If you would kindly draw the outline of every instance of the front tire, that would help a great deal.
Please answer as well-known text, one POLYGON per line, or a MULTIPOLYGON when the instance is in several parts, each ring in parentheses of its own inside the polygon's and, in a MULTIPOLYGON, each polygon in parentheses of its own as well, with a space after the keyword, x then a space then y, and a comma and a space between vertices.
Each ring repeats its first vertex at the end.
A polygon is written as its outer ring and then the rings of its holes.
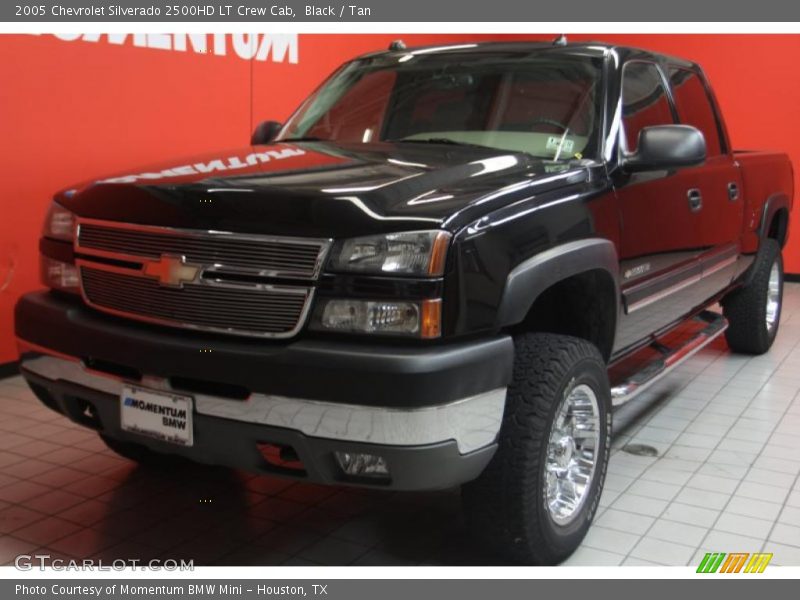
POLYGON ((515 338, 515 360, 513 380, 509 388, 498 450, 489 465, 478 479, 464 486, 462 496, 468 525, 475 534, 500 553, 520 563, 551 565, 563 561, 578 547, 590 526, 598 505, 607 468, 611 433, 610 390, 605 362, 596 347, 583 339, 551 334, 521 334, 515 338))
POLYGON ((729 347, 735 352, 758 355, 767 352, 775 340, 779 326, 781 313, 784 275, 780 244, 774 239, 764 239, 751 268, 753 272, 752 278, 747 285, 734 291, 722 300, 723 313, 729 323, 726 336, 729 347))

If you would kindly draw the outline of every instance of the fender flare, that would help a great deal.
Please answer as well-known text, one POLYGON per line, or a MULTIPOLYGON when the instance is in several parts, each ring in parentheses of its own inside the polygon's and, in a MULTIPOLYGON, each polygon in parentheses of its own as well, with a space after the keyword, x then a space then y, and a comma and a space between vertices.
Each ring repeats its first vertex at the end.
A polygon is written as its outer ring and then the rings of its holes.
MULTIPOLYGON (((756 257, 762 250, 762 241, 767 238, 772 220, 779 210, 784 209, 788 212, 790 208, 790 203, 788 197, 782 193, 778 193, 769 197, 765 202, 762 211, 762 215, 757 230, 757 234, 759 241, 759 246, 756 252, 756 257)), ((736 279, 738 284, 745 286, 749 285, 754 275, 751 263, 736 279)), ((784 239, 784 246, 788 238, 788 219, 787 224, 786 239, 784 239)))
POLYGON ((498 324, 500 328, 517 324, 523 321, 539 295, 553 285, 572 276, 593 270, 602 270, 607 272, 613 281, 615 293, 615 315, 619 315, 620 302, 619 263, 615 246, 610 240, 599 238, 589 238, 562 244, 528 258, 512 269, 507 278, 503 295, 498 312, 498 324))
MULTIPOLYGON (((788 197, 783 193, 778 193, 769 197, 765 202, 762 210, 762 214, 758 229, 758 234, 759 240, 765 239, 769 232, 769 227, 774 217, 780 209, 785 209, 789 212, 790 203, 788 197)), ((783 241, 785 246, 786 240, 783 241)))

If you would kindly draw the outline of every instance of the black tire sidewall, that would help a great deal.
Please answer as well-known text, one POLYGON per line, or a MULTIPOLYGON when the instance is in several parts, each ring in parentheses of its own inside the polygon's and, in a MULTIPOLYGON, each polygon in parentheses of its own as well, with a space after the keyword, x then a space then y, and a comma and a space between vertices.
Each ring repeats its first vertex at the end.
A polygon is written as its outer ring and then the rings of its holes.
POLYGON ((761 355, 769 350, 777 335, 782 314, 784 284, 783 261, 780 244, 776 240, 767 239, 762 241, 753 263, 749 268, 749 276, 746 283, 730 292, 721 302, 723 313, 728 321, 728 327, 725 336, 732 351, 752 355, 761 355), (768 327, 766 321, 770 272, 777 263, 779 272, 779 308, 773 328, 768 327))
POLYGON ((549 546, 554 552, 554 560, 564 559, 577 547, 589 528, 596 513, 606 475, 611 441, 611 428, 610 393, 605 367, 596 361, 589 359, 583 359, 570 368, 550 409, 548 433, 541 441, 538 479, 539 483, 539 490, 537 506, 541 534, 548 540, 549 546), (599 413, 598 423, 605 428, 600 432, 596 468, 588 496, 575 519, 563 526, 556 523, 552 518, 547 507, 544 483, 547 448, 552 427, 563 398, 572 388, 582 384, 588 385, 596 395, 599 413))

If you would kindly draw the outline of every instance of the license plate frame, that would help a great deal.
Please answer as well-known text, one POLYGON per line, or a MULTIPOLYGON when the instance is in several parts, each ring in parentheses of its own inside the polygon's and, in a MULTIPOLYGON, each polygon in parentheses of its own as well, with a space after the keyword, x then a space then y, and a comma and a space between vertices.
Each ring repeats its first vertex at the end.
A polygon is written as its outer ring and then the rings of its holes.
POLYGON ((120 394, 120 426, 123 431, 147 437, 178 446, 190 447, 194 444, 193 422, 194 397, 162 390, 156 390, 132 384, 125 384, 120 394))

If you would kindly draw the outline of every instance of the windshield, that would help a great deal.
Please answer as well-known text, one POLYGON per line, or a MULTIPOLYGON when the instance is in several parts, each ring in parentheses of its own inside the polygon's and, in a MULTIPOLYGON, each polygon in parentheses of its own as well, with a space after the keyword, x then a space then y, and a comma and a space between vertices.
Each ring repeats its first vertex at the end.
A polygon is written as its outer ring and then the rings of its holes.
POLYGON ((300 107, 284 128, 278 140, 313 139, 355 143, 388 142, 423 143, 458 143, 526 153, 551 160, 594 157, 599 135, 602 61, 597 57, 554 55, 545 52, 507 53, 429 53, 411 51, 399 57, 395 55, 362 59, 346 64, 300 107))

